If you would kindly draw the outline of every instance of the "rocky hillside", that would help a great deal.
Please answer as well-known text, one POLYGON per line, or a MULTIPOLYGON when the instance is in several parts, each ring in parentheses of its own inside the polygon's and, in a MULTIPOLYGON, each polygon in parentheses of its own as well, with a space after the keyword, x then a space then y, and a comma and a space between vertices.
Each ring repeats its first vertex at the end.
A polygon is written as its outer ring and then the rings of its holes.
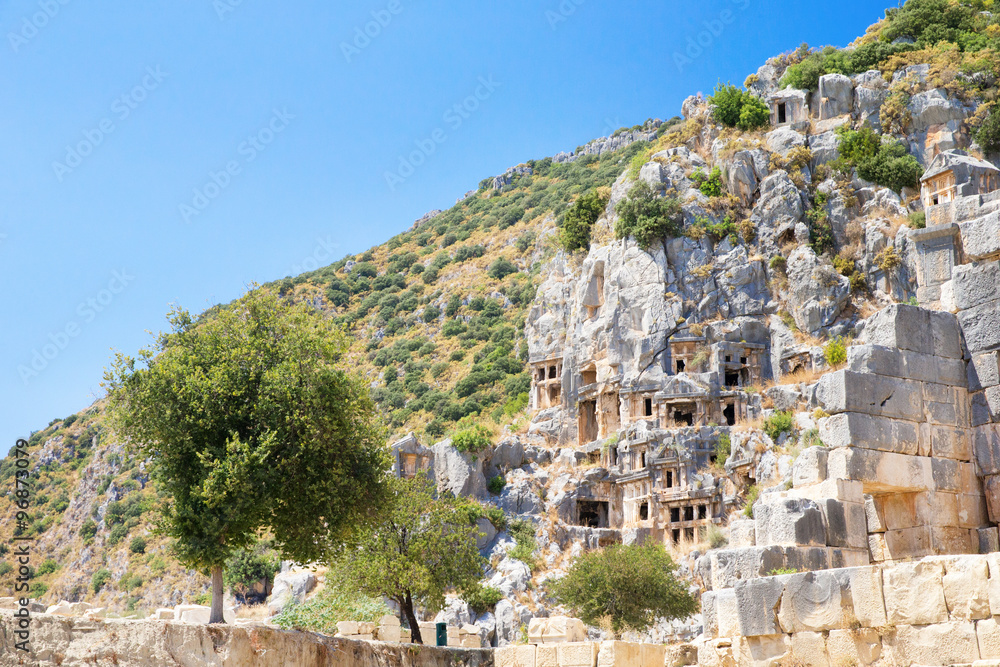
MULTIPOLYGON (((768 61, 738 87, 721 87, 709 98, 689 97, 671 122, 650 121, 550 158, 532 160, 486 180, 446 211, 433 211, 386 243, 322 269, 268 285, 289 298, 306 301, 340 321, 353 336, 352 361, 368 379, 395 440, 413 432, 397 446, 433 458, 439 484, 504 510, 481 545, 492 566, 483 579, 504 598, 488 612, 453 598, 444 616, 480 623, 493 643, 511 642, 529 618, 553 610, 541 583, 563 571, 581 550, 623 540, 661 539, 694 576, 698 556, 730 539, 728 525, 763 491, 790 486, 794 459, 820 441, 821 410, 811 403, 819 377, 840 365, 866 318, 894 303, 917 303, 920 257, 909 232, 926 225, 917 179, 937 155, 959 148, 989 158, 1000 146, 1000 115, 992 112, 1000 69, 1000 24, 981 4, 910 0, 845 49, 801 47, 768 61), (445 438, 476 424, 487 426, 495 444, 476 458, 457 453, 445 438), (664 484, 670 493, 651 494, 650 484, 664 484)), ((18 528, 4 506, 0 531, 38 537, 36 591, 46 601, 87 599, 126 613, 191 601, 206 592, 206 578, 178 568, 163 541, 148 531, 159 498, 142 465, 102 432, 100 403, 31 435, 38 494, 30 523, 18 528)), ((653 631, 655 637, 696 635, 700 617, 653 631)), ((14 472, 9 457, 0 466, 4 480, 14 472)))

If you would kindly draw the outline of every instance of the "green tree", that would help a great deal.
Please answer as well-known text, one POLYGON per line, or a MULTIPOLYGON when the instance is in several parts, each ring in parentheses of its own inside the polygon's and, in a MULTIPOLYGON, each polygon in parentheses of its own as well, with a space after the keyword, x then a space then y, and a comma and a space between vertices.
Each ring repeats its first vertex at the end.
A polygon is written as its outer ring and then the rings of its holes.
POLYGON ((644 631, 660 618, 667 619, 685 618, 697 612, 697 601, 688 591, 687 587, 675 574, 677 567, 661 544, 643 546, 631 545, 617 545, 583 554, 573 564, 565 576, 552 582, 549 590, 557 600, 568 607, 586 623, 592 625, 608 622, 616 636, 625 630, 644 631))
POLYGON ((344 370, 346 341, 338 328, 303 304, 292 304, 263 289, 255 289, 228 306, 208 311, 197 320, 178 307, 168 316, 173 332, 159 335, 154 348, 141 350, 137 360, 119 353, 105 376, 110 420, 118 436, 151 461, 153 473, 170 500, 164 507, 160 530, 174 539, 175 554, 189 567, 210 571, 213 589, 211 623, 222 622, 223 566, 237 550, 251 546, 262 531, 271 530, 277 551, 289 559, 304 563, 322 559, 348 535, 371 520, 385 496, 388 457, 367 386, 344 370))
POLYGON ((616 211, 619 216, 615 226, 615 236, 620 239, 633 236, 641 248, 648 249, 656 239, 676 236, 680 230, 681 204, 675 197, 659 197, 656 191, 646 181, 639 181, 628 193, 626 197, 617 204, 616 211))
POLYGON ((450 497, 435 497, 435 485, 422 474, 410 480, 391 480, 393 500, 381 511, 379 523, 361 531, 354 547, 343 551, 343 564, 362 593, 375 596, 385 596, 398 604, 410 628, 414 643, 423 643, 414 610, 416 605, 433 614, 444 606, 445 592, 450 588, 466 591, 476 590, 485 564, 476 547, 477 530, 463 501, 450 497))
POLYGON ((1000 150, 1000 113, 995 105, 990 108, 988 115, 976 131, 975 136, 976 142, 988 153, 994 153, 1000 150))
POLYGON ((720 82, 708 100, 715 108, 713 114, 715 120, 728 127, 736 127, 744 131, 750 131, 768 125, 770 121, 770 113, 765 103, 750 92, 730 84, 724 84, 720 82))
POLYGON ((600 195, 597 191, 593 190, 579 198, 575 204, 565 214, 559 234, 560 241, 564 249, 570 252, 580 249, 589 250, 592 228, 603 213, 608 199, 600 195))

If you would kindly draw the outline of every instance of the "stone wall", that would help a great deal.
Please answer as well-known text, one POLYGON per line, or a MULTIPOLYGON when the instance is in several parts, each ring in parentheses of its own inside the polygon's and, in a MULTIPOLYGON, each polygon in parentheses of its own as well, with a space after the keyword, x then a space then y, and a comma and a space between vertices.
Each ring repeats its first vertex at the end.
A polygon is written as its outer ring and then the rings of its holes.
POLYGON ((30 627, 32 652, 15 651, 14 619, 11 611, 0 611, 0 666, 25 665, 60 665, 64 667, 111 665, 122 667, 160 667, 164 665, 236 667, 331 667, 492 667, 492 652, 488 650, 454 649, 350 640, 313 633, 284 630, 261 625, 229 625, 209 626, 157 621, 90 620, 43 615, 33 616, 30 627))
POLYGON ((1000 554, 935 556, 912 562, 849 568, 775 576, 737 582, 731 589, 706 593, 702 598, 705 632, 698 646, 698 664, 707 667, 772 664, 837 666, 842 665, 884 666, 968 664, 978 660, 1000 660, 1000 554))

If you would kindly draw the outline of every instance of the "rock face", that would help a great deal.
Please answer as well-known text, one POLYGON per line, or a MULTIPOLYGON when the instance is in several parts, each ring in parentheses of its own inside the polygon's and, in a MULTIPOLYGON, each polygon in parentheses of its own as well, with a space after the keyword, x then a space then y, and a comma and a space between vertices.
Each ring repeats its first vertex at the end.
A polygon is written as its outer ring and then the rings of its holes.
POLYGON ((450 439, 437 443, 432 447, 434 454, 434 467, 438 489, 442 491, 449 491, 457 496, 485 497, 486 491, 486 480, 482 470, 483 461, 480 457, 466 453, 460 452, 452 446, 450 439))
POLYGON ((268 606, 272 613, 278 613, 290 602, 304 602, 307 594, 314 589, 318 581, 312 572, 297 572, 280 573, 275 576, 271 595, 268 599, 268 606))
POLYGON ((348 667, 378 665, 390 667, 450 667, 454 665, 485 667, 494 664, 489 650, 469 649, 450 649, 425 646, 416 651, 406 644, 386 644, 357 641, 263 626, 191 625, 159 621, 70 620, 44 615, 32 618, 30 652, 24 653, 15 649, 15 621, 11 612, 0 612, 0 623, 3 627, 0 665, 26 664, 71 667, 100 664, 115 664, 124 667, 159 667, 163 665, 238 667, 250 665, 265 667, 309 667, 332 664, 348 667))

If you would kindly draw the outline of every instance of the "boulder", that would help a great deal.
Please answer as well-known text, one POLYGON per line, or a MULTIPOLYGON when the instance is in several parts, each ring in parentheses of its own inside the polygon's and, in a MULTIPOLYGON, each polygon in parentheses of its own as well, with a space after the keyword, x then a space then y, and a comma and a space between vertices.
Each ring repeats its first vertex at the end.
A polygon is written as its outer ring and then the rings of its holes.
POLYGON ((821 261, 808 246, 800 246, 793 251, 787 261, 788 288, 792 302, 798 305, 792 313, 798 327, 804 331, 813 332, 833 324, 846 304, 850 293, 849 280, 837 272, 831 264, 821 261))
POLYGON ((949 619, 943 584, 944 569, 943 562, 925 560, 913 563, 899 563, 883 572, 884 585, 883 587, 888 623, 894 625, 925 625, 945 622, 949 619))
POLYGON ((819 116, 820 120, 832 118, 842 115, 851 113, 853 108, 853 81, 847 76, 840 74, 824 74, 819 79, 819 93, 820 99, 819 116))
POLYGON ((456 496, 467 496, 477 498, 485 498, 487 493, 487 483, 482 470, 482 458, 477 455, 460 452, 453 446, 450 438, 433 445, 436 479, 438 490, 442 492, 447 491, 452 493, 456 496))
POLYGON ((783 126, 768 132, 765 138, 765 143, 768 150, 774 153, 785 155, 792 149, 798 147, 805 146, 806 140, 804 135, 787 126, 783 126))
POLYGON ((267 603, 272 614, 278 614, 290 601, 304 602, 307 594, 315 588, 317 580, 312 572, 302 571, 300 572, 282 572, 275 576, 271 594, 267 603))
POLYGON ((826 546, 826 531, 824 525, 822 512, 816 502, 808 499, 788 498, 771 499, 766 497, 758 501, 754 508, 756 531, 756 540, 758 545, 820 546, 826 546))

